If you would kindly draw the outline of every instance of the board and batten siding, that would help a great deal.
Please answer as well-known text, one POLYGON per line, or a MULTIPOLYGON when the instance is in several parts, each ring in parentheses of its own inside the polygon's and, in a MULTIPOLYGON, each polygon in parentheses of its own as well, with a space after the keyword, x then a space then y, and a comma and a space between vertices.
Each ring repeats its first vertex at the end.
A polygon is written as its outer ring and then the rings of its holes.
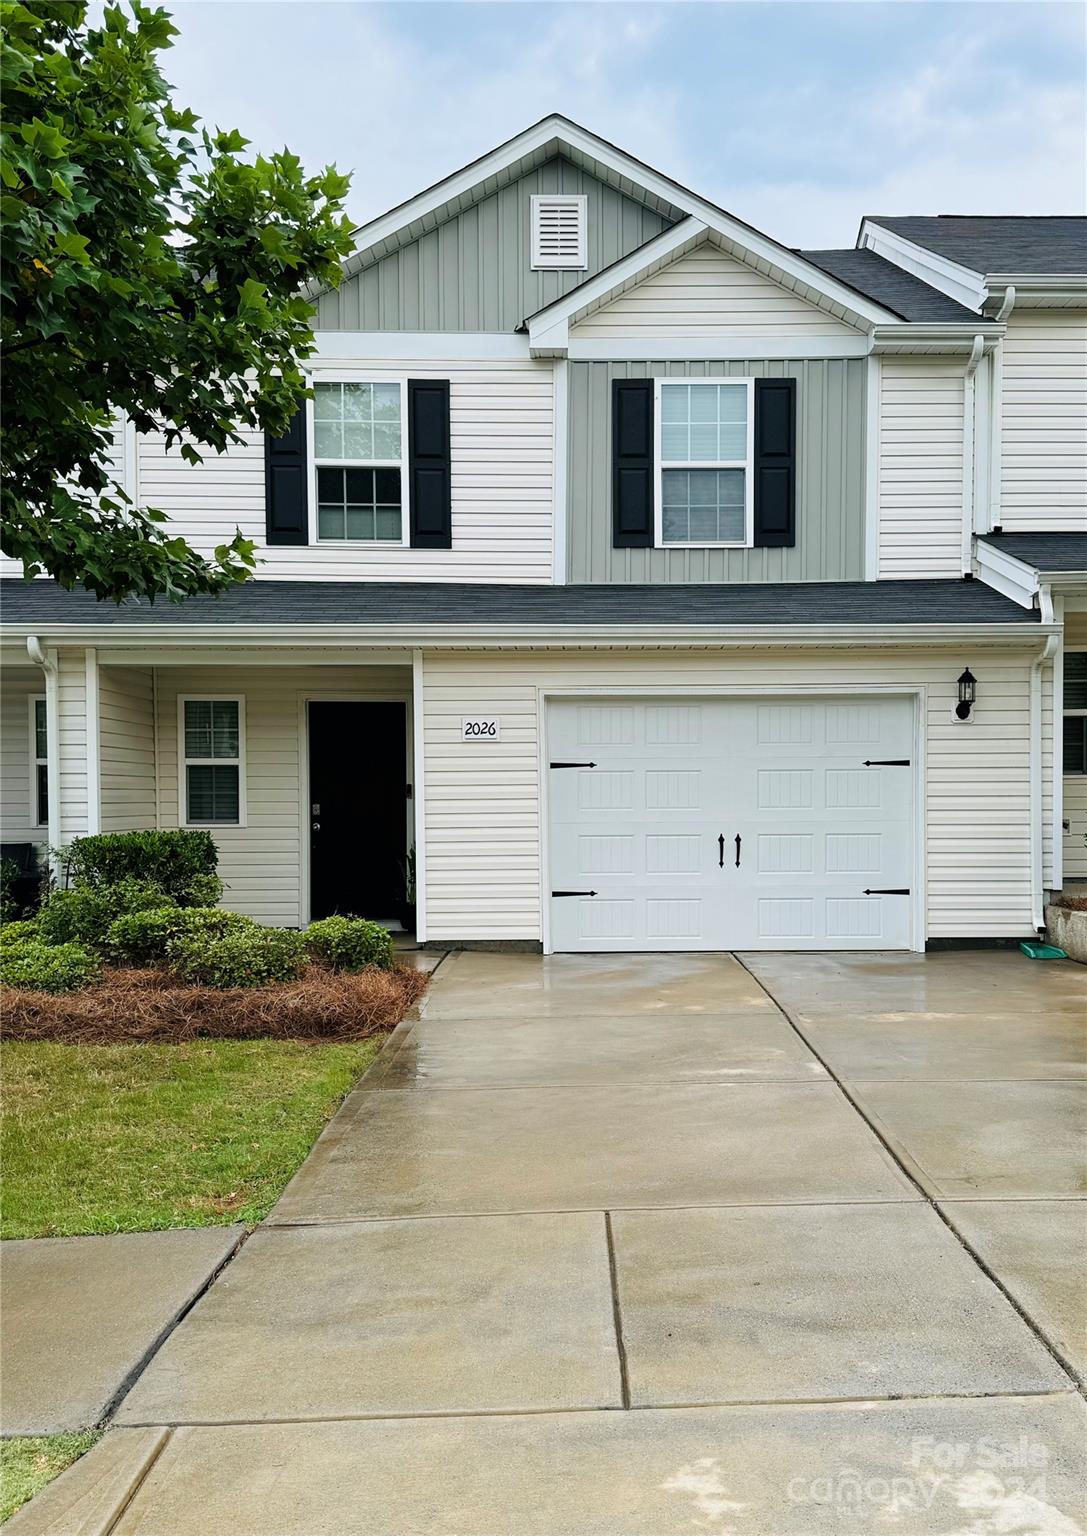
POLYGON ((150 667, 124 667, 104 666, 99 668, 99 769, 101 830, 106 833, 152 828, 157 824, 156 789, 156 757, 154 711, 154 675, 150 667))
POLYGON ((139 450, 141 498, 169 514, 173 530, 205 554, 231 536, 236 527, 255 542, 262 563, 257 579, 295 579, 542 583, 552 579, 554 370, 551 362, 519 361, 398 362, 344 359, 327 376, 354 370, 372 379, 437 378, 450 379, 452 549, 417 549, 390 543, 315 542, 304 547, 266 547, 263 436, 258 432, 243 432, 244 442, 221 455, 207 453, 199 466, 186 465, 176 446, 167 452, 162 437, 141 440, 139 450))
POLYGON ((514 332, 529 315, 558 299, 592 275, 640 247, 670 225, 668 219, 558 157, 459 211, 412 243, 376 260, 318 299, 318 329, 386 331, 514 332), (539 193, 586 195, 588 267, 579 270, 533 271, 530 264, 530 198, 539 193))
POLYGON ((857 331, 711 243, 704 243, 592 311, 570 328, 571 341, 605 338, 687 338, 750 333, 786 336, 798 333, 856 337, 857 331))
POLYGON ((45 843, 48 839, 47 828, 37 824, 33 803, 33 788, 31 779, 30 698, 45 697, 45 684, 43 672, 37 667, 4 664, 0 701, 0 841, 8 843, 45 843))
MULTIPOLYGON (((306 746, 301 709, 305 698, 411 699, 411 669, 389 666, 363 667, 219 667, 166 667, 156 668, 159 823, 163 828, 181 825, 178 742, 178 701, 180 696, 244 697, 247 826, 211 828, 219 851, 219 873, 226 885, 222 904, 271 925, 297 927, 303 921, 305 904, 303 888, 304 838, 308 838, 308 816, 303 816, 302 792, 306 771, 306 746)), ((376 814, 388 814, 388 808, 377 808, 376 814)))
POLYGON ((880 361, 878 483, 878 575, 880 579, 953 578, 962 575, 964 365, 960 359, 884 357, 880 361))
POLYGON ((863 580, 865 572, 865 359, 768 360, 702 362, 571 362, 568 366, 568 580, 581 583, 779 582, 863 580), (796 546, 776 549, 615 549, 612 542, 611 389, 613 379, 650 376, 671 378, 794 377, 797 381, 797 493, 796 546))
POLYGON ((1005 531, 1087 532, 1087 311, 1021 309, 1011 313, 1003 346, 1002 376, 1001 469, 1000 522, 1005 531))
POLYGON ((972 725, 953 722, 960 653, 871 651, 759 654, 726 652, 431 653, 424 655, 426 918, 428 939, 541 939, 540 880, 541 800, 539 722, 543 694, 573 688, 606 697, 609 691, 637 685, 643 696, 682 696, 684 689, 844 688, 900 686, 924 692, 926 921, 928 937, 1017 937, 1031 932, 1029 805, 1029 654, 994 648, 984 658, 985 690, 972 725), (461 741, 461 718, 474 713, 499 716, 501 739, 486 743, 461 741))

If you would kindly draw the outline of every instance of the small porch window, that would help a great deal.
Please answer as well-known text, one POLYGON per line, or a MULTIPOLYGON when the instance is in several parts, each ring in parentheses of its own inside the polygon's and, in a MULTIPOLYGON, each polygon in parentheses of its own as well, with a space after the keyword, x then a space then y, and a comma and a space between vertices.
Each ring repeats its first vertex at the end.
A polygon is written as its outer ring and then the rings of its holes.
POLYGON ((44 696, 35 696, 30 699, 30 791, 32 823, 38 827, 46 827, 48 823, 48 742, 46 700, 44 696))
POLYGON ((244 825, 244 699, 240 697, 222 698, 186 697, 179 700, 180 716, 179 727, 184 826, 244 825))
POLYGON ((317 534, 318 540, 404 543, 403 450, 406 384, 396 380, 319 382, 315 385, 313 409, 313 437, 316 474, 317 534))
POLYGON ((1065 774, 1087 774, 1087 651, 1065 652, 1064 663, 1063 708, 1063 770, 1065 774))

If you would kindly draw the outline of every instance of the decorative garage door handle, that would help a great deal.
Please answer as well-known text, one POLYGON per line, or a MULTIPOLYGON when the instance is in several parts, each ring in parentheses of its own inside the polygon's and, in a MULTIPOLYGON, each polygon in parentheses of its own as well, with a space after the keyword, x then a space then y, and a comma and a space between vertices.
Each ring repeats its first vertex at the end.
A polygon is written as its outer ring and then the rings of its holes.
POLYGON ((738 833, 735 838, 735 847, 736 851, 735 860, 735 866, 739 868, 741 860, 741 837, 738 833))
POLYGON ((562 897, 595 897, 598 893, 594 890, 553 890, 551 894, 553 898, 562 897))
POLYGON ((723 834, 721 834, 718 839, 719 845, 719 867, 724 868, 724 851, 725 839, 723 834))
POLYGON ((867 896, 882 894, 910 895, 910 888, 865 888, 863 894, 867 896))
POLYGON ((594 768, 598 765, 594 762, 551 761, 548 766, 552 769, 585 768, 594 768))
POLYGON ((912 760, 906 759, 896 759, 892 760, 864 760, 863 766, 910 766, 912 760))

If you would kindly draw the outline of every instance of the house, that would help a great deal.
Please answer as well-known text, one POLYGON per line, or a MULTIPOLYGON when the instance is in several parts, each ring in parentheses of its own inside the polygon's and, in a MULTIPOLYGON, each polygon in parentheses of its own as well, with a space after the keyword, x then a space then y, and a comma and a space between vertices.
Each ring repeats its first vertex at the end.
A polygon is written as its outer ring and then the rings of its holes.
POLYGON ((118 424, 115 466, 130 493, 165 510, 189 541, 206 550, 236 525, 261 547, 259 576, 217 601, 111 607, 43 580, 3 582, 3 840, 64 843, 81 832, 209 825, 218 843, 228 905, 291 927, 337 909, 393 920, 413 847, 420 939, 578 950, 917 949, 943 941, 1022 938, 1042 926, 1044 896, 1087 865, 1087 219, 866 218, 854 250, 791 250, 568 120, 553 116, 362 228, 339 289, 318 294, 312 398, 283 439, 246 443, 196 467, 118 424))

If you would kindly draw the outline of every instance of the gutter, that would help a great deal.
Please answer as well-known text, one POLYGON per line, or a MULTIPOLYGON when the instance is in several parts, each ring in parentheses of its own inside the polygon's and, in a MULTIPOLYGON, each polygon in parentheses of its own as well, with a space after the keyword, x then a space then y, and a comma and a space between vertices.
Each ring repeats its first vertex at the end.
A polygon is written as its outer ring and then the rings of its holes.
MULTIPOLYGON (((1029 681, 1029 782, 1031 922, 1036 931, 1044 931, 1043 873, 1043 800, 1042 675, 1044 667, 1055 655, 1060 643, 1060 629, 1051 629, 1031 665, 1029 681)), ((1043 625, 1052 626, 1055 618, 1051 591, 1044 584, 1039 590, 1039 604, 1043 625)))
POLYGON ((38 635, 28 634, 26 638, 26 651, 31 662, 43 671, 45 686, 47 743, 47 834, 49 849, 48 861, 50 870, 55 874, 57 866, 52 850, 59 847, 61 839, 60 822, 59 686, 56 649, 44 650, 38 635))
MULTIPOLYGON (((237 645, 266 646, 283 651, 305 645, 342 649, 346 644, 378 648, 576 648, 583 645, 636 650, 639 646, 672 647, 855 646, 861 644, 880 646, 959 644, 965 641, 1033 642, 1044 630, 1034 619, 1019 621, 913 624, 888 622, 865 624, 601 624, 510 624, 464 623, 440 625, 375 624, 242 624, 84 625, 58 626, 50 632, 55 644, 146 649, 157 645, 230 647, 237 645)), ((4 627, 11 640, 21 639, 26 632, 11 624, 4 627)))

